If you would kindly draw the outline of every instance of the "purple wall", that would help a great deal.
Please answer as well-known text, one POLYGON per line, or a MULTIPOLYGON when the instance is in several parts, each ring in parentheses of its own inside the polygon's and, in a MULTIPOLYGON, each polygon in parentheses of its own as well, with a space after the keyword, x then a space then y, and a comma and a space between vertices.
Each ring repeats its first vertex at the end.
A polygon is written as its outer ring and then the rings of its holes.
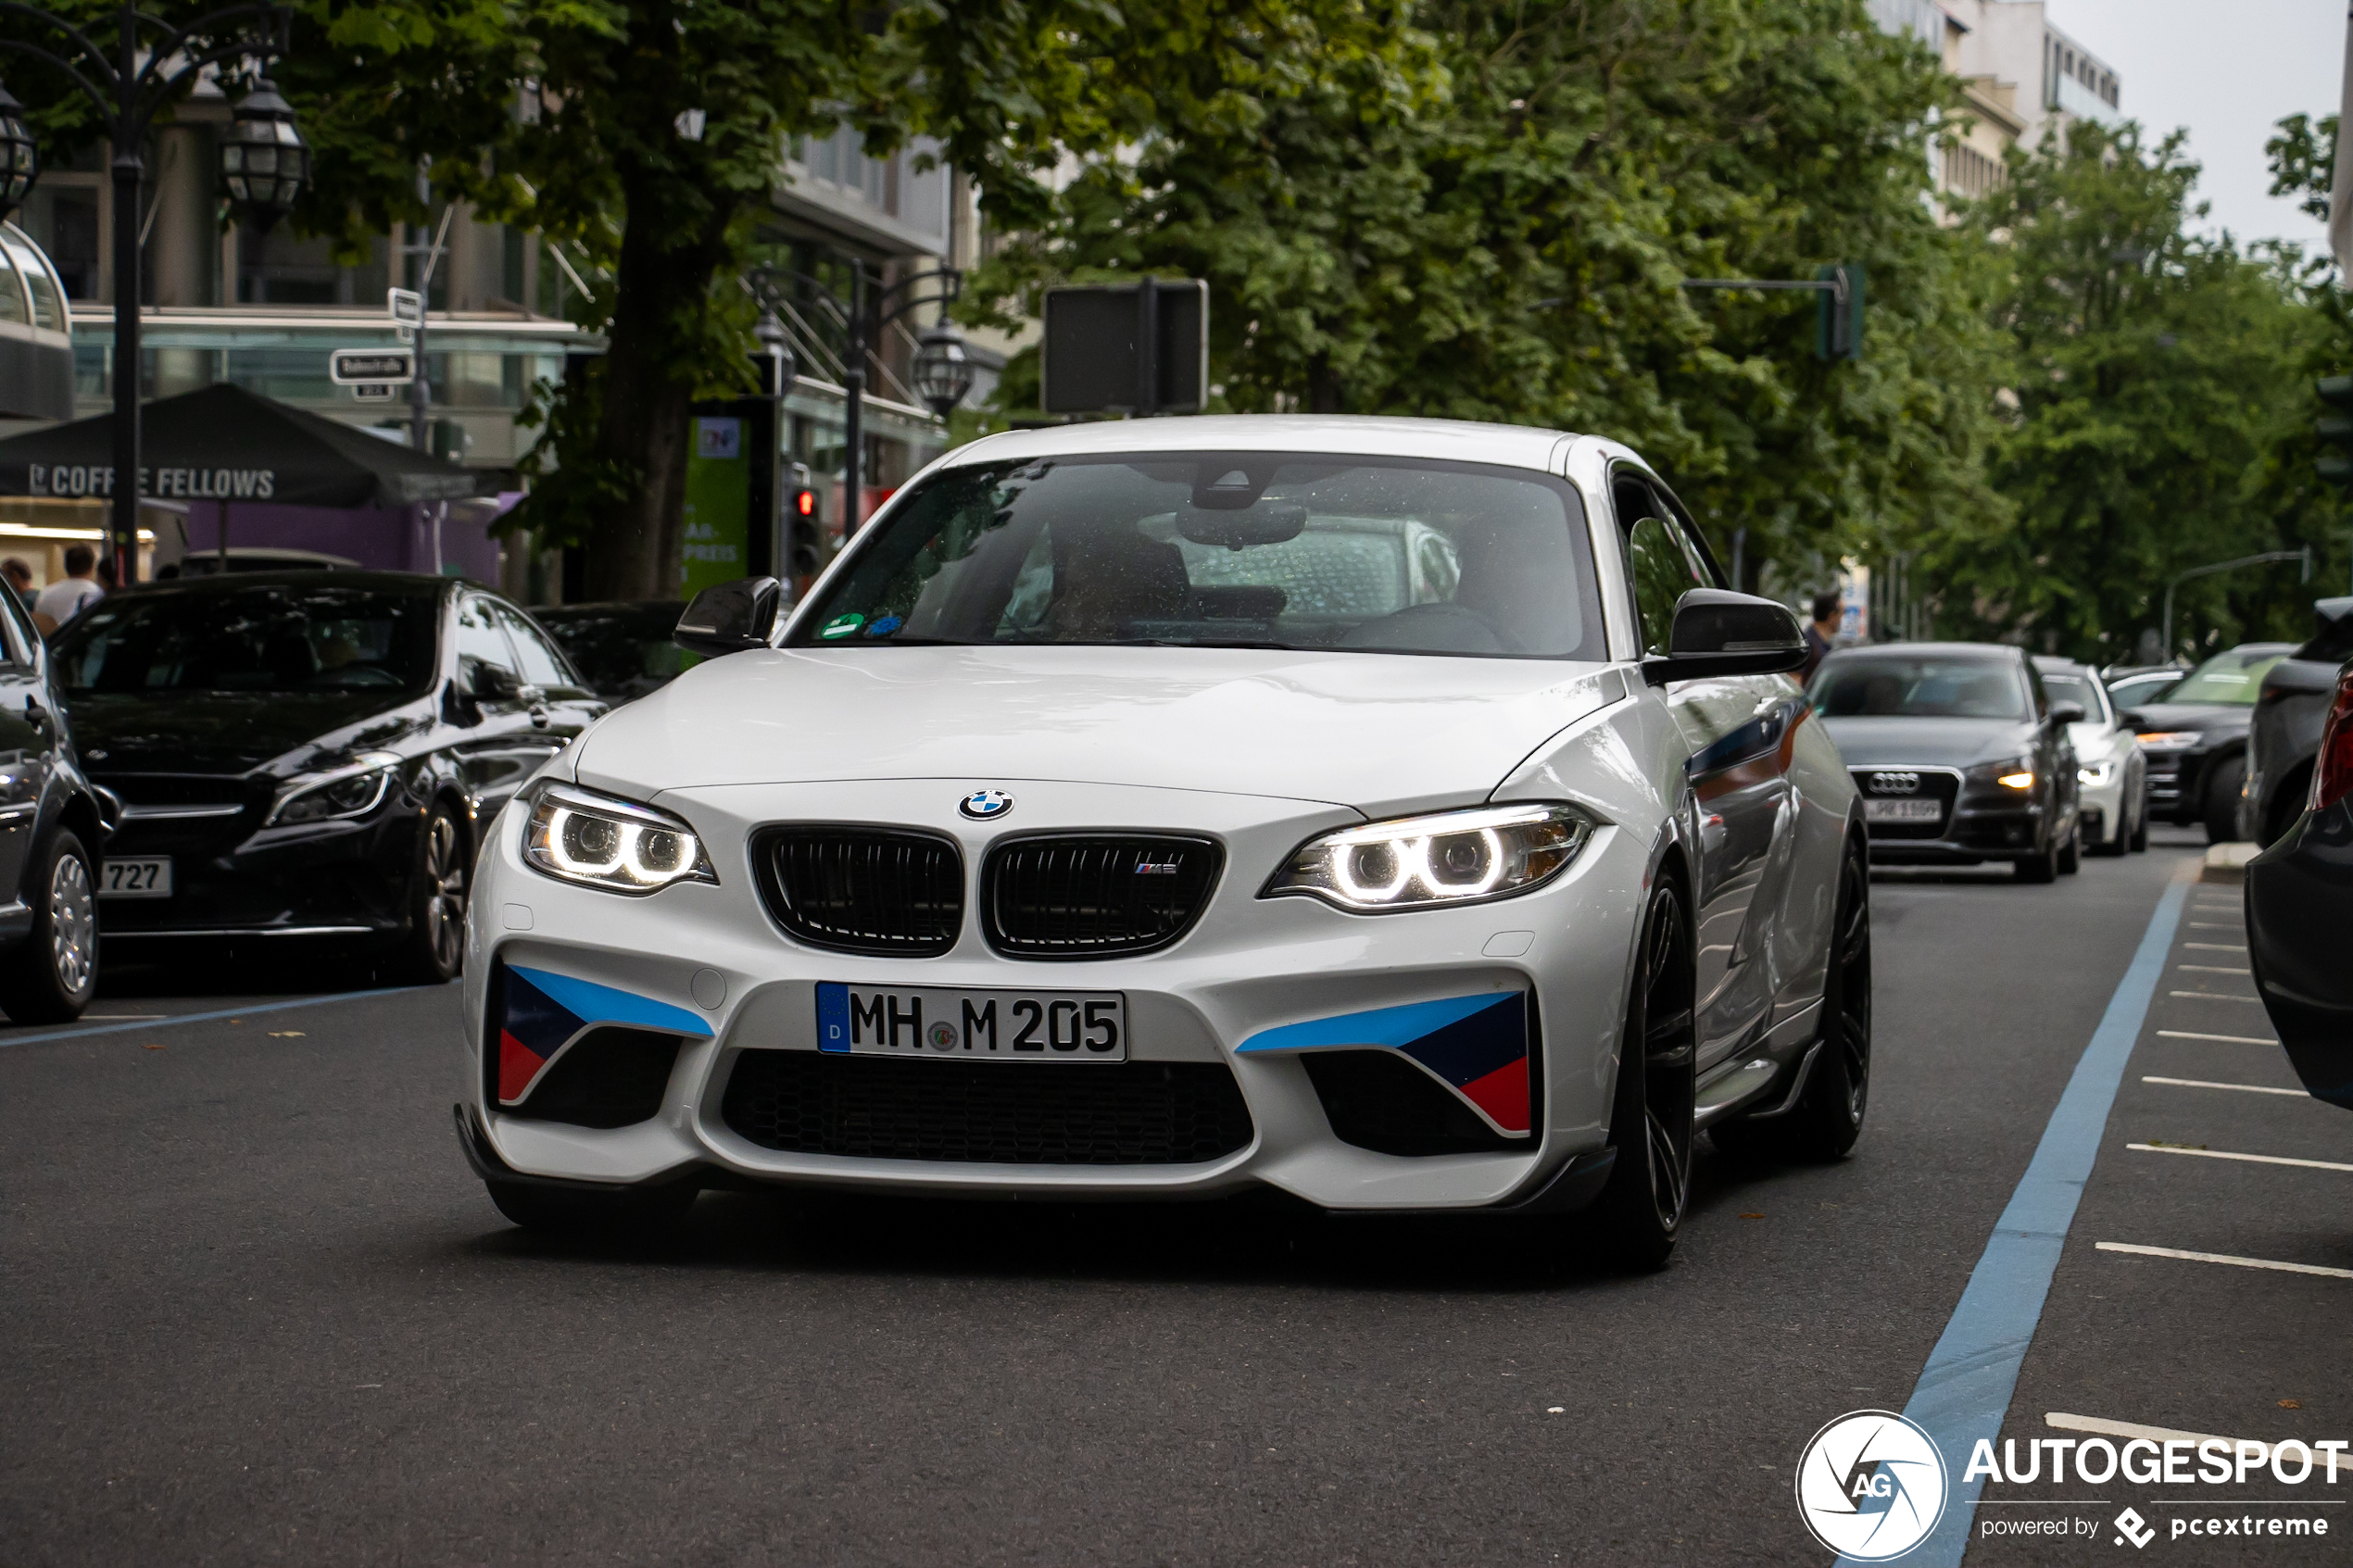
MULTIPOLYGON (((231 547, 258 546, 308 549, 347 558, 367 568, 430 572, 434 569, 431 508, 333 509, 245 502, 192 502, 184 522, 191 554, 219 548, 221 512, 227 512, 227 543, 231 547)), ((440 558, 444 571, 490 584, 498 581, 498 545, 488 534, 481 506, 454 506, 441 526, 440 558), (478 521, 460 521, 461 512, 478 521)))

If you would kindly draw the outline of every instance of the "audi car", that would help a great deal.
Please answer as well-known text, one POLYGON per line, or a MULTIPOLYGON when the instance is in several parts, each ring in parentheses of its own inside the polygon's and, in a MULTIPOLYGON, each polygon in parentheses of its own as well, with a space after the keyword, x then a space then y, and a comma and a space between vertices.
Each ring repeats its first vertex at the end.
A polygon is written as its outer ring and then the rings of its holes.
POLYGON ((680 642, 712 658, 602 720, 535 778, 487 834, 468 925, 459 1138, 499 1210, 522 1225, 611 1227, 675 1216, 701 1186, 764 1183, 1036 1198, 1194 1198, 1268 1187, 1331 1210, 1584 1219, 1563 1229, 1642 1267, 1665 1262, 1683 1220, 1697 1133, 1736 1152, 1836 1159, 1856 1142, 1869 1087, 1870 963, 1865 834, 1854 784, 1794 682, 1803 636, 1785 606, 1732 592, 1690 516, 1635 452, 1602 438, 1464 423, 1297 416, 1102 423, 993 435, 948 454, 891 497, 787 619, 768 579, 706 591, 679 621, 680 642))
POLYGON ((2033 662, 2016 647, 1992 645, 1909 643, 1839 649, 1822 662, 1810 684, 1813 706, 1856 774, 1874 862, 1890 865, 1959 865, 2007 861, 2023 882, 2046 883, 2081 866, 2080 765, 2069 732, 2089 717, 2079 704, 2054 699, 2033 662))
POLYGON ((2123 721, 2094 671, 2067 659, 2040 656, 2032 660, 2051 701, 2078 707, 2085 717, 2069 726, 2069 737, 2076 752, 2082 844, 2084 853, 2115 857, 2147 847, 2146 768, 2133 728, 2123 721))
POLYGON ((423 983, 447 981, 459 963, 464 907, 479 835, 519 786, 603 709, 529 618, 494 595, 446 576, 307 569, 187 578, 133 588, 99 599, 57 633, 51 659, 92 778, 123 804, 96 879, 98 924, 107 946, 149 959, 202 959, 289 943, 367 949, 386 967, 423 983))

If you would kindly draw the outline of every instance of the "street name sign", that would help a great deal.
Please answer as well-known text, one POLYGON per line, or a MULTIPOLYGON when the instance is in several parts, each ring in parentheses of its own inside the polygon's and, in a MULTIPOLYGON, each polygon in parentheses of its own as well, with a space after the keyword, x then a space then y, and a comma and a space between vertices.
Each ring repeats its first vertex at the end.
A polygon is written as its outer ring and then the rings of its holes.
POLYGON ((409 383, 414 378, 414 356, 405 351, 339 349, 330 353, 330 381, 335 385, 365 385, 409 383))

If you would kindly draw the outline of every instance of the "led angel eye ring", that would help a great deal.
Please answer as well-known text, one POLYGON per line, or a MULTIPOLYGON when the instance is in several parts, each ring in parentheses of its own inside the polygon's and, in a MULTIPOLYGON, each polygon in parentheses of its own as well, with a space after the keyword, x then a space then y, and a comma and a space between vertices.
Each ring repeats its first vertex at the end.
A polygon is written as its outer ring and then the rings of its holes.
POLYGON ((1334 843, 1328 853, 1328 868, 1335 886, 1348 898, 1365 903, 1384 903, 1396 899, 1420 870, 1420 855, 1410 852, 1421 848, 1421 840, 1371 840, 1353 843, 1334 843), (1386 847, 1391 857, 1396 875, 1385 886, 1370 886, 1356 881, 1352 861, 1357 849, 1378 846, 1386 847))

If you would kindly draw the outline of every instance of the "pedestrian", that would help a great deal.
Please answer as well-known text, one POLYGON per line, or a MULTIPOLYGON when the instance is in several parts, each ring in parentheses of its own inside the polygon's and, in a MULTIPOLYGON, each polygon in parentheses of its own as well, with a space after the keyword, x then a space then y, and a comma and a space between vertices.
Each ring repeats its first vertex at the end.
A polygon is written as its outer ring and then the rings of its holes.
POLYGON ((44 636, 51 633, 92 602, 105 596, 105 590, 95 579, 96 554, 89 546, 75 543, 64 551, 66 577, 44 588, 34 601, 33 617, 35 624, 44 636))
POLYGON ((1806 660, 1798 673, 1800 684, 1809 683, 1816 670, 1833 646, 1833 640, 1838 632, 1843 609, 1842 596, 1836 590, 1815 594, 1811 604, 1812 621, 1805 631, 1806 660))
POLYGON ((7 587, 16 593, 28 611, 31 609, 36 596, 31 570, 27 562, 19 558, 11 556, 0 560, 0 578, 5 578, 7 587))

